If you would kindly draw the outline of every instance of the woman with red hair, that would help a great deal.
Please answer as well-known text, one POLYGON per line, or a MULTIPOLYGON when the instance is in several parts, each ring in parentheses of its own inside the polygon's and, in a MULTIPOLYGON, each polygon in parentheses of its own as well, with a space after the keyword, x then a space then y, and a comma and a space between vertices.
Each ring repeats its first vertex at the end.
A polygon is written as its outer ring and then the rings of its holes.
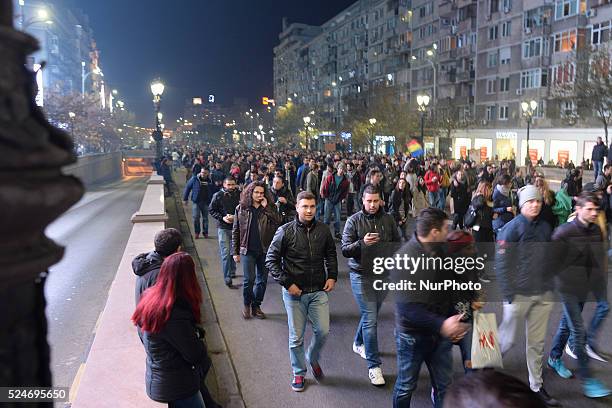
POLYGON ((155 401, 168 403, 169 408, 205 408, 200 388, 211 363, 205 346, 196 327, 200 320, 200 307, 202 300, 201 290, 195 274, 195 265, 191 256, 183 252, 178 252, 165 258, 155 284, 144 292, 132 317, 134 324, 138 326, 140 336, 147 354, 146 365, 146 390, 149 397, 155 401))

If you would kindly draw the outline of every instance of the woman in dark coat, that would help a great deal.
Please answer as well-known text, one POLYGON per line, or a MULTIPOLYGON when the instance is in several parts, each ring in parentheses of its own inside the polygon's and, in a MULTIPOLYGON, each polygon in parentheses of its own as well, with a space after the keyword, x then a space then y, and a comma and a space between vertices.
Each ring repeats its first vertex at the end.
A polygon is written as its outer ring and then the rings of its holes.
POLYGON ((205 408, 204 400, 200 390, 206 373, 210 367, 211 361, 196 325, 200 320, 200 305, 202 301, 201 289, 196 278, 194 261, 187 253, 179 252, 165 258, 155 284, 144 292, 132 317, 132 321, 136 324, 147 355, 146 364, 146 393, 152 400, 169 404, 169 408, 205 408))
POLYGON ((400 230, 400 234, 403 239, 408 240, 410 235, 406 229, 407 225, 407 219, 409 215, 412 201, 412 195, 410 186, 404 178, 400 178, 395 188, 392 192, 390 198, 390 213, 394 218, 400 230))
POLYGON ((493 211, 498 217, 494 219, 493 224, 494 231, 497 231, 514 218, 513 208, 511 195, 512 181, 511 177, 505 174, 498 177, 495 189, 492 196, 493 200, 493 211))
POLYGON ((470 203, 470 199, 468 189, 467 180, 464 175, 463 170, 459 170, 455 174, 451 183, 450 190, 450 194, 453 200, 453 223, 452 228, 453 230, 457 228, 462 229, 464 228, 464 218, 470 203))
POLYGON ((493 217, 494 217, 492 197, 492 187, 490 183, 481 180, 478 185, 476 191, 474 192, 471 204, 476 212, 477 216, 477 222, 472 229, 474 238, 476 242, 494 242, 493 217))

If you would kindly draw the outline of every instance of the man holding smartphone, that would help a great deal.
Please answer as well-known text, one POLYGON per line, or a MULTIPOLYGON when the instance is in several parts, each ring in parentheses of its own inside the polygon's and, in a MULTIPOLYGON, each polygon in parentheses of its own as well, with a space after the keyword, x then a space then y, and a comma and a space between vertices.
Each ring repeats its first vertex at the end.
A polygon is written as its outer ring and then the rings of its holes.
MULTIPOLYGON (((363 190, 362 202, 363 206, 362 210, 349 217, 346 222, 343 234, 341 247, 343 256, 349 259, 351 287, 356 301, 360 308, 361 318, 356 333, 353 345, 353 351, 367 360, 369 380, 372 384, 378 386, 384 385, 385 381, 380 367, 382 363, 379 353, 377 338, 377 319, 380 308, 386 295, 385 291, 377 291, 373 289, 374 276, 372 263, 374 256, 385 256, 385 253, 392 254, 396 248, 392 245, 382 243, 400 242, 400 237, 397 225, 393 217, 385 212, 379 187, 370 184, 365 186, 363 190)), ((376 279, 384 279, 386 274, 376 275, 376 279)))
POLYGON ((217 219, 218 225, 217 232, 221 265, 226 286, 231 289, 238 289, 238 287, 233 285, 232 280, 235 277, 236 265, 231 253, 231 248, 232 230, 234 219, 234 212, 239 203, 240 198, 240 194, 237 188, 236 180, 231 176, 224 179, 223 184, 223 189, 214 194, 209 207, 209 212, 213 218, 217 219))

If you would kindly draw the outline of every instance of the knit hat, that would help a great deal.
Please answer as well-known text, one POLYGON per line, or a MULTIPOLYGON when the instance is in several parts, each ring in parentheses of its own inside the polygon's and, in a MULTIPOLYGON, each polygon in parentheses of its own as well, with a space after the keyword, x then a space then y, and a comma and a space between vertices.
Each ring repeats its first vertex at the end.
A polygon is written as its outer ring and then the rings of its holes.
POLYGON ((542 201, 542 197, 540 192, 535 186, 531 185, 526 185, 518 190, 519 202, 519 209, 527 202, 531 200, 535 200, 542 201))

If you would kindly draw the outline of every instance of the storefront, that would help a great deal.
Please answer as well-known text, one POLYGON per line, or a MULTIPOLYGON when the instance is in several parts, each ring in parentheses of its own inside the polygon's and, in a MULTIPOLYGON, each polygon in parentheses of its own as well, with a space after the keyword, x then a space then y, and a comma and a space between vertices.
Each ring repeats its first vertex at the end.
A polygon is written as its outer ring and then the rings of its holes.
POLYGON ((496 145, 495 156, 497 156, 498 160, 509 159, 515 159, 517 150, 517 142, 518 136, 517 132, 511 131, 497 131, 496 134, 496 145))
MULTIPOLYGON (((554 163, 556 165, 562 165, 571 161, 575 164, 577 163, 577 157, 578 143, 575 141, 551 140, 549 161, 554 163)), ((546 164, 550 164, 547 161, 546 164)))
POLYGON ((391 155, 395 154, 395 144, 396 140, 395 136, 377 135, 376 134, 374 142, 374 149, 375 153, 391 155))
MULTIPOLYGON (((545 140, 538 140, 530 139, 529 144, 529 155, 531 162, 535 165, 541 157, 543 160, 545 156, 545 140)), ((520 164, 523 165, 527 156, 527 141, 523 140, 521 145, 521 149, 520 164)))
POLYGON ((458 160, 461 159, 467 159, 469 151, 472 147, 472 143, 471 139, 467 138, 456 138, 455 141, 454 152, 453 157, 458 160))
POLYGON ((488 160, 491 158, 491 154, 493 150, 493 139, 488 139, 476 138, 474 141, 474 148, 480 152, 480 161, 483 162, 488 160))

